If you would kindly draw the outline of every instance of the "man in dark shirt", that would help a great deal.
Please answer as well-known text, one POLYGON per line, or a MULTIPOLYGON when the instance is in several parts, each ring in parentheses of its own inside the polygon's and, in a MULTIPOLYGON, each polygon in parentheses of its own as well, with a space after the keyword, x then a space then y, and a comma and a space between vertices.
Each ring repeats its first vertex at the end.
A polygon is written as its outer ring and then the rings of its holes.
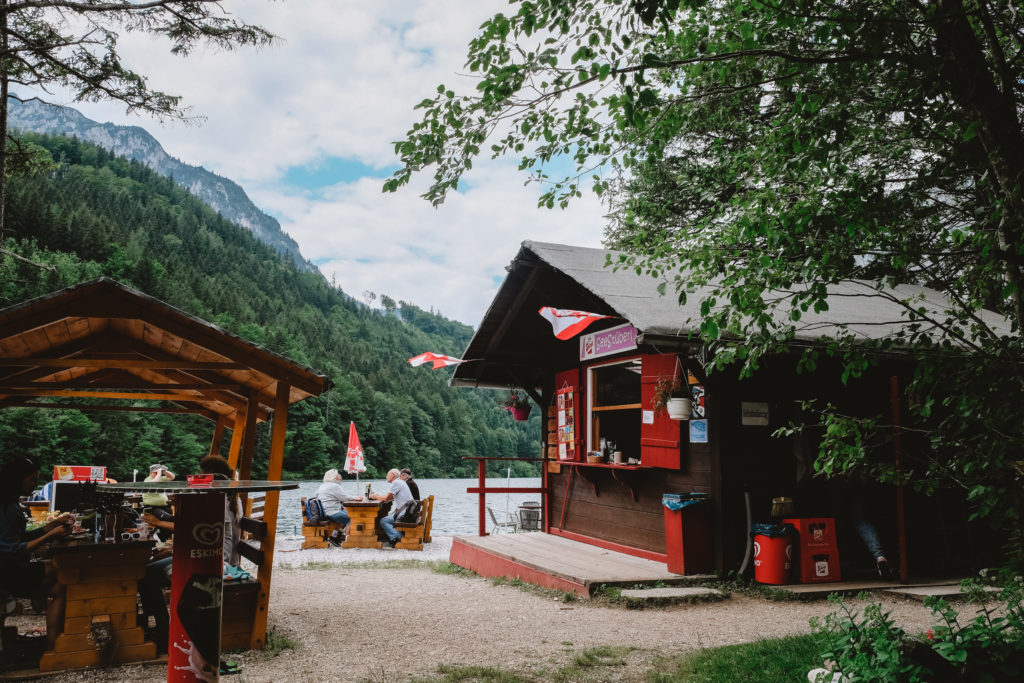
POLYGON ((413 499, 418 501, 421 499, 418 484, 414 481, 410 468, 402 468, 400 472, 401 479, 406 483, 409 488, 412 495, 413 499))

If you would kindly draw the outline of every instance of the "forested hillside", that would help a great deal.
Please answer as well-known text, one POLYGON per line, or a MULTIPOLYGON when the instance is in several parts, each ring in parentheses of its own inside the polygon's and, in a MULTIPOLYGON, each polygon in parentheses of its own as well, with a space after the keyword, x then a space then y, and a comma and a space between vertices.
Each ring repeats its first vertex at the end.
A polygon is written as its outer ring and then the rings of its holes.
MULTIPOLYGON (((381 475, 392 466, 409 466, 420 478, 475 475, 476 463, 461 460, 466 455, 529 457, 538 455, 538 411, 528 423, 514 423, 493 392, 448 388, 448 371, 409 367, 407 358, 427 350, 459 355, 473 333, 470 327, 402 302, 388 301, 385 312, 371 309, 342 292, 344 282, 328 283, 318 274, 304 271, 166 179, 131 161, 113 157, 102 149, 70 138, 30 135, 25 138, 49 151, 56 165, 42 174, 11 179, 7 201, 6 248, 33 261, 55 267, 51 272, 6 256, 0 264, 0 305, 5 306, 101 275, 110 276, 274 351, 326 373, 335 387, 320 397, 292 406, 284 468, 289 476, 319 478, 326 469, 343 465, 350 419, 356 423, 365 451, 369 476, 381 475)), ((107 464, 118 479, 158 461, 188 473, 208 446, 213 424, 201 418, 173 415, 10 408, 0 411, 0 441, 7 453, 20 450, 49 464, 107 464)), ((266 425, 260 427, 256 461, 264 467, 269 443, 266 425)), ((535 468, 517 462, 517 474, 536 474, 535 468)))

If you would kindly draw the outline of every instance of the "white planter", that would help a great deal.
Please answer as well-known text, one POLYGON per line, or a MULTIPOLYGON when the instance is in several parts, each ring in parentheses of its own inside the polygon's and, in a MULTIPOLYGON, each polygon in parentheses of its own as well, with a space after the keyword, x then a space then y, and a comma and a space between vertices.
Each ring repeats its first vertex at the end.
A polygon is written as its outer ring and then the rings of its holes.
POLYGON ((677 420, 689 420, 691 415, 692 403, 691 399, 687 398, 670 398, 666 404, 666 411, 670 419, 677 420))

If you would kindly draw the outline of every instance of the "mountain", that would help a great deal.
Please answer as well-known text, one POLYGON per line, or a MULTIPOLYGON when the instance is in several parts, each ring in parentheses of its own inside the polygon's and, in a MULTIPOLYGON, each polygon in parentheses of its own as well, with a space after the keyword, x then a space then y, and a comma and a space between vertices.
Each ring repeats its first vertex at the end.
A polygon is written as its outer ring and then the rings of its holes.
MULTIPOLYGON (((410 467, 418 478, 476 475, 474 456, 536 458, 541 417, 536 410, 528 423, 517 423, 499 406, 501 391, 456 389, 447 384, 450 371, 411 367, 406 360, 425 351, 458 355, 468 344, 473 328, 401 301, 383 312, 359 303, 316 273, 303 269, 243 228, 232 223, 170 179, 80 139, 25 132, 24 140, 47 150, 55 165, 38 174, 11 176, 8 186, 4 249, 24 259, 0 256, 0 308, 103 275, 111 277, 275 352, 325 373, 335 385, 321 396, 296 403, 290 410, 284 464, 286 476, 321 479, 326 469, 344 466, 350 420, 357 425, 370 477, 380 477, 391 467, 410 467)), ((211 423, 195 416, 10 406, 0 411, 0 443, 7 452, 31 455, 44 464, 104 464, 118 480, 159 461, 177 472, 192 472, 210 444, 211 423)), ((257 427, 254 475, 264 475, 270 433, 265 422, 257 427)), ((512 462, 514 476, 537 475, 536 463, 512 462)), ((508 461, 494 461, 491 474, 505 476, 508 461)), ((67 343, 57 339, 55 353, 67 343)))
POLYGON ((278 221, 257 208, 239 185, 202 167, 187 164, 169 155, 155 138, 142 128, 135 126, 123 126, 93 121, 74 109, 33 101, 23 102, 9 98, 9 124, 11 128, 23 131, 54 134, 75 137, 111 151, 116 155, 137 161, 159 174, 170 178, 230 221, 250 231, 261 241, 271 246, 280 253, 289 255, 301 269, 316 271, 315 267, 302 256, 296 242, 282 230, 278 221))

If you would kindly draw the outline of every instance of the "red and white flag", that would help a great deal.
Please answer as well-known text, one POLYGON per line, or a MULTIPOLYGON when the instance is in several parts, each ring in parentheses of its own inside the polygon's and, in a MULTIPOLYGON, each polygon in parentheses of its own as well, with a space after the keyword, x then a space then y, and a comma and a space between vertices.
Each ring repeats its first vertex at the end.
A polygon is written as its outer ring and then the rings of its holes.
POLYGON ((350 429, 346 461, 344 471, 348 474, 365 472, 366 470, 364 463, 363 450, 360 443, 354 422, 350 422, 350 429))
POLYGON ((426 363, 431 363, 433 369, 454 365, 465 362, 461 359, 449 356, 430 352, 427 352, 409 359, 408 361, 413 367, 417 367, 426 363))
POLYGON ((551 307, 543 307, 538 310, 540 314, 552 324, 555 336, 559 339, 566 340, 576 336, 592 323, 598 320, 610 318, 610 316, 581 311, 558 309, 551 307))

